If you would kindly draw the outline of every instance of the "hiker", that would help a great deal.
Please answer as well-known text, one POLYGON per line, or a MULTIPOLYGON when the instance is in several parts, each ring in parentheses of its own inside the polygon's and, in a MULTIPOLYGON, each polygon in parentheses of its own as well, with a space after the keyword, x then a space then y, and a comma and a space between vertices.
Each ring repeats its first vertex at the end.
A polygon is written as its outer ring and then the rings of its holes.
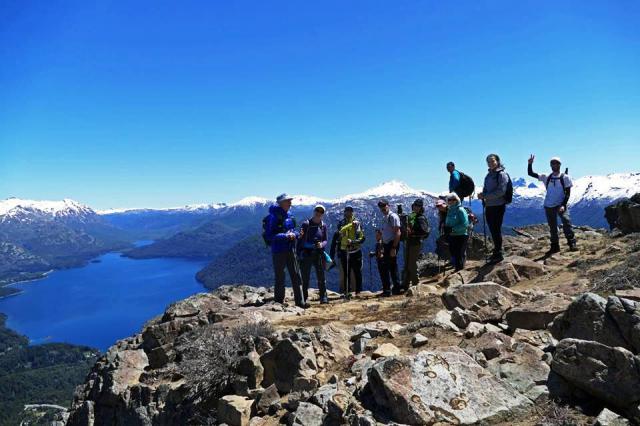
POLYGON ((278 196, 275 204, 269 208, 269 214, 264 225, 265 229, 265 241, 269 242, 271 249, 275 278, 274 297, 276 302, 280 303, 284 303, 285 295, 285 268, 288 270, 294 294, 295 305, 306 309, 308 306, 301 289, 301 278, 295 248, 299 234, 296 230, 296 225, 294 217, 289 213, 292 203, 292 198, 285 193, 278 196))
POLYGON ((546 190, 546 194, 544 202, 544 207, 548 224, 550 229, 550 238, 551 246, 545 255, 549 256, 560 251, 557 218, 560 217, 565 237, 566 237, 570 251, 577 251, 576 239, 573 231, 570 217, 567 205, 571 194, 572 180, 567 174, 561 173, 561 160, 557 157, 553 157, 550 161, 551 173, 548 175, 542 174, 538 174, 533 171, 533 164, 535 159, 535 155, 531 155, 528 161, 528 175, 544 183, 546 190))
POLYGON ((344 207, 344 217, 338 224, 337 237, 342 274, 344 294, 345 299, 351 298, 351 290, 354 289, 357 297, 362 290, 362 270, 363 264, 361 247, 365 240, 365 235, 360 222, 356 220, 353 214, 354 210, 352 206, 348 205, 344 207))
POLYGON ((309 301, 308 292, 312 266, 315 269, 321 305, 328 303, 325 275, 325 268, 326 260, 324 250, 327 244, 328 238, 326 225, 323 221, 323 217, 325 213, 325 207, 321 205, 316 205, 313 212, 313 216, 302 223, 301 228, 299 242, 299 252, 302 280, 302 288, 303 296, 305 301, 309 301))
POLYGON ((448 250, 448 236, 451 231, 450 227, 446 226, 446 219, 448 207, 447 208, 447 203, 443 198, 438 198, 435 204, 436 209, 438 214, 439 222, 438 233, 438 237, 436 241, 436 253, 440 259, 446 259, 446 255, 448 250))
POLYGON ((453 162, 448 162, 446 166, 447 170, 450 174, 449 187, 449 193, 456 193, 462 201, 467 197, 471 197, 475 190, 475 183, 471 177, 457 170, 453 162))
POLYGON ((449 249, 451 257, 451 262, 456 272, 463 269, 466 259, 466 251, 468 239, 469 221, 467 210, 461 204, 459 195, 452 193, 447 196, 448 209, 446 219, 446 226, 452 229, 448 237, 449 249))
POLYGON ((411 285, 418 285, 419 280, 417 262, 420 255, 423 240, 429 236, 430 232, 428 221, 424 214, 424 203, 422 199, 416 199, 412 205, 412 213, 408 216, 407 223, 407 238, 405 244, 405 249, 403 286, 406 290, 411 285))
POLYGON ((494 247, 492 254, 487 263, 497 263, 503 260, 503 254, 502 247, 503 243, 502 232, 502 226, 507 204, 511 202, 513 191, 511 180, 500 161, 500 157, 496 154, 491 154, 486 157, 486 161, 488 166, 488 173, 485 178, 482 192, 478 194, 478 198, 483 201, 484 214, 490 230, 494 247))
POLYGON ((382 224, 376 236, 382 244, 382 252, 378 262, 379 270, 383 287, 382 296, 389 296, 392 294, 400 294, 401 291, 398 274, 397 257, 401 236, 401 225, 399 216, 390 209, 389 202, 385 199, 378 201, 378 207, 383 215, 382 224), (390 286, 393 282, 393 288, 390 286))

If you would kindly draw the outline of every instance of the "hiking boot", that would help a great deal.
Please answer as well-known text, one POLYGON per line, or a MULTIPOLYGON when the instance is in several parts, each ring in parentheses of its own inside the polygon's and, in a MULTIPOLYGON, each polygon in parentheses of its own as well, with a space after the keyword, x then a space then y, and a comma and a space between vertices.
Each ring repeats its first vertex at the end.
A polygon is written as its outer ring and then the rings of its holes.
POLYGON ((502 253, 494 253, 489 259, 487 262, 487 264, 496 264, 501 262, 505 259, 504 258, 502 253))
POLYGON ((382 297, 389 297, 391 296, 391 292, 389 291, 384 291, 379 295, 382 297))
POLYGON ((329 302, 328 297, 326 296, 322 296, 320 299, 320 304, 328 304, 329 302))
POLYGON ((545 254, 546 257, 548 257, 556 253, 558 253, 560 252, 560 248, 558 244, 552 244, 550 248, 545 254))
POLYGON ((574 252, 580 251, 579 250, 579 249, 576 244, 577 243, 573 242, 569 244, 569 251, 574 252))

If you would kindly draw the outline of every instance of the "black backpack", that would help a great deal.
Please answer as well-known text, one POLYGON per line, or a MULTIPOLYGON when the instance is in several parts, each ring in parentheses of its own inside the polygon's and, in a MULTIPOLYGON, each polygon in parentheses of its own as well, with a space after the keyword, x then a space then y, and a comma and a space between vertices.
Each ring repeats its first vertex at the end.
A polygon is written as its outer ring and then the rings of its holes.
MULTIPOLYGON (((565 174, 563 173, 561 173, 558 178, 559 179, 563 189, 564 190, 566 189, 564 180, 565 174)), ((546 188, 548 188, 550 182, 553 176, 550 173, 546 180, 545 185, 546 188)))
MULTIPOLYGON (((262 230, 263 228, 262 237, 266 246, 270 248, 272 241, 267 238, 267 228, 269 220, 271 214, 267 214, 262 220, 262 230)), ((284 227, 285 219, 282 215, 277 215, 278 219, 277 230, 276 234, 284 231, 284 227)), ((294 229, 295 227, 295 219, 291 218, 294 222, 294 229)))
POLYGON ((418 239, 423 240, 429 237, 431 231, 429 223, 427 217, 422 214, 417 216, 414 222, 414 226, 412 230, 412 237, 418 239))
POLYGON ((460 176, 458 189, 455 190, 458 196, 462 199, 471 196, 475 191, 475 183, 471 177, 459 171, 460 176))
POLYGON ((502 170, 497 173, 496 174, 496 178, 499 185, 499 178, 500 180, 499 174, 504 172, 507 176, 508 181, 507 182, 507 187, 504 195, 505 203, 508 204, 512 203, 514 190, 513 189, 513 184, 511 179, 508 173, 507 173, 503 170, 502 170))

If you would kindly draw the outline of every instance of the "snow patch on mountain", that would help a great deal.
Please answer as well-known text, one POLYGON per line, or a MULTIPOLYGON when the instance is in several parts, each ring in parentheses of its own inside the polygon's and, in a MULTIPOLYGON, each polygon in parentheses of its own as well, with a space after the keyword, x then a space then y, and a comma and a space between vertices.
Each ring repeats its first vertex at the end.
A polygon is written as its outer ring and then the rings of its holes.
POLYGON ((211 204, 199 204, 187 205, 179 207, 157 208, 115 208, 95 211, 100 215, 105 215, 125 213, 138 213, 161 212, 175 213, 184 212, 199 212, 206 213, 212 210, 218 210, 227 207, 227 204, 223 203, 215 203, 211 204))
POLYGON ((332 200, 333 203, 341 203, 352 200, 359 199, 370 199, 387 197, 408 196, 414 196, 418 197, 426 195, 433 195, 433 194, 423 190, 419 190, 409 187, 406 183, 396 180, 391 180, 361 193, 351 194, 332 200))

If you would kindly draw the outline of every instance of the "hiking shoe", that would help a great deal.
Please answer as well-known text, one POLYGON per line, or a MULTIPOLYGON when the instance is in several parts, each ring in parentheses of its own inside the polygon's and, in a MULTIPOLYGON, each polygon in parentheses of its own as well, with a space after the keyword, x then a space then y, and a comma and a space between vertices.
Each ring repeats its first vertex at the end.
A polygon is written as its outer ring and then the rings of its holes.
POLYGON ((391 292, 389 291, 383 291, 380 295, 380 297, 389 297, 391 296, 391 292))
POLYGON ((560 253, 560 249, 559 245, 553 244, 550 248, 544 255, 548 257, 556 253, 560 253))
POLYGON ((324 296, 320 298, 320 304, 328 304, 329 302, 328 297, 326 296, 324 296))
POLYGON ((487 264, 496 264, 502 262, 504 259, 503 255, 500 253, 496 254, 493 254, 489 259, 487 262, 487 264))
POLYGON ((580 251, 579 250, 579 249, 575 243, 569 245, 569 251, 574 252, 580 251))

